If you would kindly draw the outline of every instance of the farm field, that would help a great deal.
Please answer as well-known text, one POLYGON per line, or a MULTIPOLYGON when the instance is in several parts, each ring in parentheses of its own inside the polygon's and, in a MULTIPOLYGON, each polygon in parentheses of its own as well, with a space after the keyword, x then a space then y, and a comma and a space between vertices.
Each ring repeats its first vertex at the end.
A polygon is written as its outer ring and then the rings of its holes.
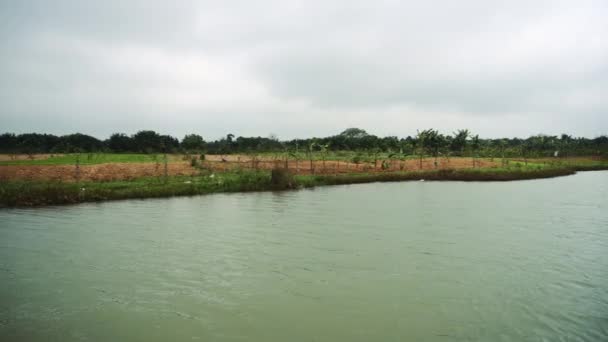
MULTIPOLYGON (((203 171, 221 172, 241 170, 271 170, 278 167, 288 169, 291 173, 301 175, 324 175, 362 173, 396 172, 445 169, 494 168, 501 166, 501 160, 486 158, 429 158, 416 158, 388 159, 386 155, 359 161, 355 163, 344 158, 335 160, 323 160, 316 156, 311 160, 289 158, 285 155, 206 155, 204 161, 197 155, 188 155, 172 154, 167 156, 166 176, 195 175, 203 171)), ((96 181, 128 180, 144 177, 165 176, 164 155, 130 154, 97 154, 34 155, 29 157, 24 155, 18 155, 11 157, 7 155, 0 155, 0 180, 36 180, 73 181, 83 180, 96 181)))
POLYGON ((79 155, 70 154, 54 155, 5 156, 0 157, 0 206, 25 206, 63 204, 133 198, 165 197, 228 192, 281 190, 343 184, 421 180, 500 181, 545 178, 569 175, 582 170, 608 170, 608 162, 596 158, 548 159, 511 159, 462 157, 440 158, 428 158, 408 157, 400 159, 392 158, 385 154, 361 159, 330 159, 326 156, 313 155, 311 160, 289 158, 288 154, 234 155, 197 155, 177 154, 167 155, 166 162, 164 155, 130 154, 99 154, 79 155))

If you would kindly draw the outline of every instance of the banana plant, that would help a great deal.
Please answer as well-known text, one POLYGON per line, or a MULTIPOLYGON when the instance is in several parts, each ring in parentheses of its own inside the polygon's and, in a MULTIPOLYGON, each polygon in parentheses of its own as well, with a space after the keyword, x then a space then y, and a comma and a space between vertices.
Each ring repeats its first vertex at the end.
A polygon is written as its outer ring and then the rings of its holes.
MULTIPOLYGON (((292 157, 295 160, 296 174, 299 172, 299 155, 297 151, 291 151, 289 152, 288 153, 288 157, 292 157)), ((286 165, 286 169, 287 167, 289 165, 286 165)))
POLYGON ((318 144, 319 148, 320 147, 322 158, 323 171, 325 172, 326 168, 326 164, 325 163, 328 151, 330 144, 328 143, 326 144, 318 144))
POLYGON ((476 161, 478 156, 478 152, 480 147, 480 140, 478 135, 474 135, 476 136, 472 136, 471 141, 471 148, 473 153, 472 157, 473 161, 473 167, 476 167, 477 162, 476 161))
POLYGON ((309 145, 308 148, 308 152, 310 163, 310 169, 312 174, 316 173, 315 172, 313 160, 313 152, 316 146, 318 145, 316 141, 313 140, 309 145))

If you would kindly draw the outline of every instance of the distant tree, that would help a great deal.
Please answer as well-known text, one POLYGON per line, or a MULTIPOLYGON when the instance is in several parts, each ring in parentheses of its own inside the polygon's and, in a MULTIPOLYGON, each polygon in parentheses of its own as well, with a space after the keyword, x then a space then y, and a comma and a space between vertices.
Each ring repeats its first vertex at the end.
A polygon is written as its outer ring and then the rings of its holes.
POLYGON ((478 135, 474 135, 476 136, 472 136, 471 143, 471 147, 473 154, 472 158, 473 160, 473 167, 477 166, 476 165, 476 158, 478 157, 478 153, 480 146, 480 140, 478 135))
POLYGON ((148 130, 140 131, 133 135, 133 141, 137 152, 148 153, 158 152, 162 150, 161 141, 161 136, 154 131, 148 130))
POLYGON ((268 135, 268 139, 274 141, 278 142, 279 140, 278 136, 276 134, 272 133, 271 133, 268 135))
POLYGON ((450 148, 453 152, 457 152, 458 153, 462 156, 463 155, 467 145, 467 140, 470 134, 470 133, 468 129, 461 129, 456 132, 453 133, 454 136, 452 140, 451 139, 451 144, 450 148))
POLYGON ((19 140, 15 134, 11 133, 5 133, 1 135, 0 136, 0 152, 9 153, 16 153, 18 150, 18 146, 19 140))
POLYGON ((506 165, 505 154, 505 152, 508 146, 508 140, 506 139, 500 139, 499 142, 499 148, 501 155, 501 163, 504 167, 506 165))
POLYGON ((314 140, 309 143, 307 152, 308 152, 309 159, 310 163, 310 169, 312 174, 316 173, 315 172, 315 170, 313 160, 313 154, 316 147, 317 149, 318 143, 314 140))
POLYGON ((96 152, 109 150, 116 152, 170 153, 181 149, 202 149, 215 154, 244 153, 256 155, 263 152, 287 153, 294 150, 298 151, 298 145, 304 147, 299 149, 311 157, 325 146, 332 151, 357 151, 358 161, 365 153, 369 156, 383 152, 389 154, 397 152, 408 155, 419 155, 421 164, 425 155, 444 155, 448 161, 450 155, 463 156, 470 152, 476 165, 476 158, 500 156, 504 159, 510 157, 521 157, 525 160, 531 157, 553 156, 557 150, 559 157, 582 156, 608 157, 608 137, 604 135, 595 138, 573 137, 569 135, 553 136, 540 134, 526 138, 494 139, 475 139, 467 129, 462 129, 446 137, 435 130, 433 135, 424 134, 414 137, 399 138, 394 136, 378 137, 358 128, 349 128, 337 135, 326 137, 280 141, 276 136, 264 137, 239 137, 229 134, 218 140, 201 143, 202 137, 195 134, 187 135, 181 143, 172 136, 144 130, 130 136, 116 132, 103 142, 94 137, 79 133, 60 136, 36 133, 16 134, 8 133, 0 134, 0 152, 13 154, 24 153, 34 158, 36 153, 53 153, 96 152), (438 150, 433 138, 439 139, 438 150), (315 150, 310 151, 311 143, 315 150))
POLYGON ((106 142, 107 147, 114 152, 133 152, 136 150, 134 140, 130 137, 125 134, 121 133, 113 133, 110 137, 106 142))
POLYGON ((419 168, 422 169, 422 165, 423 159, 426 143, 426 136, 425 131, 420 132, 419 130, 415 139, 415 146, 418 152, 419 156, 419 168))
POLYGON ((365 130, 358 128, 348 128, 339 134, 339 136, 340 136, 351 139, 360 139, 365 137, 369 135, 365 130))
POLYGON ((204 150, 205 146, 205 142, 203 138, 199 135, 195 134, 188 134, 190 135, 185 135, 181 143, 181 147, 185 150, 189 152, 200 152, 204 150))
POLYGON ((329 148, 330 145, 328 144, 321 144, 317 145, 319 146, 321 152, 322 158, 323 171, 325 172, 326 168, 326 161, 327 155, 329 148))
POLYGON ((161 134, 160 139, 161 152, 166 153, 172 153, 178 150, 179 148, 179 140, 171 136, 167 135, 162 135, 161 134))
POLYGON ((77 133, 75 134, 65 135, 60 138, 60 141, 70 146, 74 146, 76 150, 83 152, 90 152, 99 151, 103 149, 103 143, 98 139, 94 137, 83 134, 77 133))
POLYGON ((443 136, 436 130, 432 129, 428 129, 421 132, 419 132, 418 136, 423 150, 426 150, 428 154, 432 155, 434 158, 434 165, 436 169, 438 165, 437 161, 440 149, 442 148, 444 140, 445 140, 443 136))

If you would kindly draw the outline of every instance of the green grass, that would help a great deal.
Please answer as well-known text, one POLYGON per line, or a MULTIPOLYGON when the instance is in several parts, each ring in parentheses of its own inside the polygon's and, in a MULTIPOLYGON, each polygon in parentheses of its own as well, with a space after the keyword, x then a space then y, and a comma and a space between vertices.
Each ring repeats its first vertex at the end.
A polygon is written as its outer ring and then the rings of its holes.
MULTIPOLYGON (((0 184, 0 207, 51 205, 136 198, 147 198, 196 195, 221 192, 262 191, 344 184, 417 180, 498 181, 507 181, 555 177, 573 174, 577 171, 594 170, 608 170, 608 160, 578 160, 561 161, 528 161, 527 165, 522 161, 511 160, 503 167, 463 169, 447 169, 416 171, 323 175, 297 175, 292 177, 288 174, 278 181, 272 179, 270 171, 238 170, 211 174, 209 171, 201 170, 201 175, 193 176, 149 177, 126 181, 85 182, 31 181, 3 180, 0 184)), ((91 164, 117 162, 154 162, 154 155, 140 154, 81 154, 81 164, 91 164)), ((13 161, 8 164, 43 165, 75 164, 76 154, 58 156, 44 160, 13 161)), ((159 161, 163 160, 161 155, 156 155, 159 161)))
MULTIPOLYGON (((570 167, 557 167, 544 164, 530 165, 526 167, 521 165, 501 168, 485 168, 452 170, 448 169, 401 172, 367 173, 335 175, 298 175, 283 182, 273 182, 270 171, 254 171, 246 170, 215 173, 204 172, 200 175, 194 176, 155 177, 141 178, 129 181, 83 182, 78 183, 50 181, 0 181, 0 207, 29 206, 51 205, 136 198, 147 198, 196 195, 223 192, 263 191, 313 187, 317 186, 376 182, 408 181, 421 179, 443 181, 455 180, 460 181, 508 181, 554 177, 574 174, 576 170, 570 167)), ((608 165, 602 164, 603 169, 608 169, 608 165)))
POLYGON ((196 176, 182 176, 168 177, 165 181, 164 177, 148 177, 129 181, 83 182, 78 183, 50 181, 8 181, 0 183, 0 206, 32 206, 62 204, 135 198, 146 198, 180 196, 194 195, 221 192, 234 192, 267 190, 271 188, 269 172, 253 171, 240 172, 237 171, 196 176))
POLYGON ((447 169, 420 171, 376 173, 368 173, 328 176, 324 175, 320 176, 308 175, 296 176, 296 180, 299 185, 305 187, 322 185, 354 184, 358 183, 381 182, 408 181, 414 180, 449 181, 508 181, 547 178, 570 175, 575 173, 576 171, 570 168, 538 167, 513 167, 511 168, 489 168, 467 169, 447 169))
MULTIPOLYGON (((86 165, 108 163, 137 163, 154 162, 156 161, 163 162, 163 154, 126 154, 104 153, 82 153, 80 156, 80 165, 86 165)), ((53 156, 47 159, 20 160, 0 161, 0 165, 75 165, 78 157, 78 154, 66 154, 62 155, 53 156)))

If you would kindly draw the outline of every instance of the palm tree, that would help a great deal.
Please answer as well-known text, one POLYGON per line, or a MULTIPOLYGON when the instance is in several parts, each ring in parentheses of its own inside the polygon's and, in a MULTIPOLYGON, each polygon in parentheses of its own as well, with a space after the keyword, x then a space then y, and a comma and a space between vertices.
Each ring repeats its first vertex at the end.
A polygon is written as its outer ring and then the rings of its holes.
POLYGON ((507 146, 508 140, 503 138, 499 142, 499 146, 501 153, 501 162, 502 166, 504 166, 506 165, 505 156, 505 150, 507 146))
POLYGON ((573 139, 572 138, 570 135, 566 134, 562 134, 559 141, 559 144, 562 150, 561 154, 566 160, 568 156, 567 153, 567 152, 573 139))
POLYGON ((418 149, 419 155, 419 168, 422 169, 423 154, 425 145, 425 140, 426 138, 425 131, 421 132, 417 130, 417 135, 415 140, 415 144, 418 149))
POLYGON ((471 142, 471 146, 473 154, 472 158, 473 162, 473 167, 477 166, 476 165, 476 163, 477 153, 480 147, 480 140, 478 135, 474 135, 476 136, 472 136, 471 142))
POLYGON ((310 169, 312 174, 314 174, 315 168, 314 170, 313 157, 313 153, 314 149, 317 145, 316 141, 313 140, 309 145, 308 147, 308 151, 310 163, 310 169))
POLYGON ((377 165, 378 157, 381 151, 380 148, 376 147, 374 147, 371 151, 372 156, 373 154, 374 162, 374 169, 377 169, 377 165))
POLYGON ((453 133, 454 137, 451 142, 451 150, 460 152, 461 156, 463 156, 465 151, 468 140, 467 140, 470 135, 470 131, 467 129, 461 129, 453 133))
POLYGON ((527 140, 523 140, 520 147, 522 156, 523 156, 525 165, 527 166, 527 158, 528 152, 530 148, 530 144, 527 140))
POLYGON ((299 171, 299 162, 298 164, 299 158, 299 153, 298 155, 297 151, 292 151, 288 153, 288 155, 295 159, 296 175, 299 171))
POLYGON ((325 172, 326 168, 326 164, 325 163, 328 150, 328 149, 330 145, 329 143, 325 144, 321 144, 317 145, 319 146, 321 150, 322 158, 323 171, 325 172))
POLYGON ((428 129, 419 133, 419 136, 423 138, 421 139, 422 143, 422 148, 427 150, 428 153, 434 157, 434 165, 436 169, 438 166, 438 158, 439 152, 441 148, 444 144, 445 139, 443 135, 442 135, 436 130, 432 129, 428 129))
POLYGON ((427 153, 434 157, 434 165, 436 169, 438 165, 437 161, 438 157, 440 148, 442 147, 445 139, 437 130, 432 129, 428 129, 421 132, 418 132, 417 137, 419 148, 421 152, 420 157, 420 168, 422 168, 422 152, 427 151, 427 153))

